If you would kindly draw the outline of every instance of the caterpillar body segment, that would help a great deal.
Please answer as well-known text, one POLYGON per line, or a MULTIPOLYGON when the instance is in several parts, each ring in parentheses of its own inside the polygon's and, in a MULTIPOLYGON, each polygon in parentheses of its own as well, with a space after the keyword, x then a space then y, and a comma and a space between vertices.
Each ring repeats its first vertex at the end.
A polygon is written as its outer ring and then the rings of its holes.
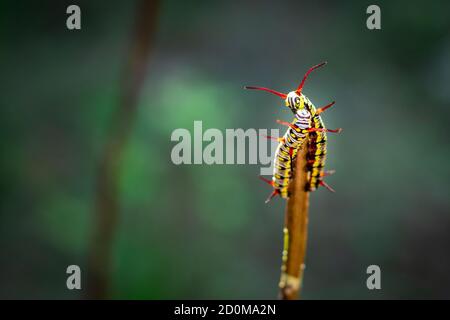
POLYGON ((293 163, 292 159, 294 159, 299 149, 306 139, 307 131, 311 126, 311 115, 307 109, 301 109, 295 114, 295 118, 290 125, 277 148, 275 153, 273 177, 272 178, 274 188, 282 198, 289 198, 288 186, 292 176, 292 167, 293 163))
MULTIPOLYGON (((325 165, 326 159, 327 147, 326 149, 327 140, 327 136, 325 131, 315 131, 309 133, 309 144, 307 156, 308 183, 307 188, 308 190, 313 191, 317 189, 321 182, 323 178, 323 173, 325 165)), ((312 121, 312 128, 325 129, 324 125, 320 115, 315 112, 312 121)), ((315 109, 311 103, 311 107, 315 109)))

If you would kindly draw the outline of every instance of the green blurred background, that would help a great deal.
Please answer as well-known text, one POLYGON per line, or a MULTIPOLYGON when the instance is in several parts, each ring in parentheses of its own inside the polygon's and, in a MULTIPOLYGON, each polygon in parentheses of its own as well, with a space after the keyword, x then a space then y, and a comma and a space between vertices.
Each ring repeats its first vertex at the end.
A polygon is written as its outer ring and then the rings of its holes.
MULTIPOLYGON (((372 32, 366 28, 366 9, 373 1, 187 1, 160 1, 144 69, 140 69, 145 77, 116 171, 117 191, 112 201, 118 208, 117 222, 112 230, 108 266, 104 266, 108 288, 105 297, 128 299, 204 298, 255 299, 276 299, 282 248, 282 229, 285 202, 278 198, 267 205, 263 203, 271 188, 257 179, 260 165, 174 165, 170 160, 172 130, 179 128, 193 129, 193 120, 203 120, 203 128, 283 128, 275 123, 275 119, 291 120, 279 99, 268 94, 242 90, 243 85, 260 85, 287 92, 297 86, 307 68, 327 59, 328 65, 312 74, 303 91, 318 107, 336 99, 337 105, 323 115, 328 128, 344 127, 342 135, 330 135, 327 167, 338 172, 326 181, 338 191, 334 195, 321 188, 311 196, 308 252, 303 295, 305 299, 337 299, 450 298, 450 170, 447 165, 450 155, 448 125, 450 118, 450 3, 446 1, 376 1, 381 8, 382 30, 372 32), (373 263, 382 267, 381 291, 366 289, 366 268, 373 263)), ((129 60, 139 5, 133 1, 2 1, 0 7, 1 143, 0 298, 89 298, 89 256, 94 253, 99 179, 102 154, 118 128, 113 124, 121 107, 122 75, 129 60), (66 289, 66 267, 72 264, 81 266, 83 291, 66 289), (70 32, 66 27, 67 5, 79 4, 82 14, 82 30, 70 32)))

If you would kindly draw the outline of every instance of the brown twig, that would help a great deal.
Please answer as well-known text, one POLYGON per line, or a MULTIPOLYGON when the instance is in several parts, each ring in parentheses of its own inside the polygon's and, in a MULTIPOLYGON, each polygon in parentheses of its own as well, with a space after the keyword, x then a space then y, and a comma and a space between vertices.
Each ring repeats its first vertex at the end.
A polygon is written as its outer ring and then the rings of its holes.
POLYGON ((158 1, 154 0, 141 0, 137 8, 136 26, 123 76, 119 104, 113 119, 112 126, 108 134, 106 144, 101 156, 98 169, 96 197, 96 208, 95 223, 89 251, 87 293, 89 299, 103 299, 108 297, 111 258, 114 236, 119 213, 118 190, 118 177, 122 155, 126 145, 136 111, 138 97, 145 77, 151 41, 155 30, 158 1))
POLYGON ((280 283, 280 298, 284 300, 294 300, 298 298, 302 285, 306 251, 309 199, 309 193, 306 189, 307 176, 306 163, 306 158, 308 147, 308 138, 298 152, 295 160, 293 166, 295 165, 294 176, 289 186, 290 197, 287 202, 284 231, 284 237, 283 258, 280 283))

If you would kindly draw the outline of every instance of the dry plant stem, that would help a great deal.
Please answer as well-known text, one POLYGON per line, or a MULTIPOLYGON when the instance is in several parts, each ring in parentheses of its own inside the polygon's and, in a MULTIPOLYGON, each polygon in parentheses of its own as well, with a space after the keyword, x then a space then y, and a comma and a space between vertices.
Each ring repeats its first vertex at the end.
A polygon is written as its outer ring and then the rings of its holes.
POLYGON ((119 212, 118 189, 118 178, 120 171, 120 165, 123 152, 126 146, 129 134, 132 127, 139 95, 146 73, 148 58, 151 47, 151 42, 154 32, 158 4, 156 0, 141 0, 137 7, 136 23, 122 79, 119 106, 113 115, 112 124, 108 134, 105 147, 101 153, 97 176, 96 207, 94 219, 93 234, 89 248, 87 294, 89 299, 103 299, 108 298, 111 258, 113 244, 119 212))
POLYGON ((306 161, 308 138, 297 154, 295 164, 294 176, 289 186, 290 196, 287 203, 285 218, 283 258, 282 270, 280 282, 280 298, 284 300, 294 300, 299 298, 302 285, 307 242, 307 233, 309 200, 309 193, 306 189, 307 178, 306 161))

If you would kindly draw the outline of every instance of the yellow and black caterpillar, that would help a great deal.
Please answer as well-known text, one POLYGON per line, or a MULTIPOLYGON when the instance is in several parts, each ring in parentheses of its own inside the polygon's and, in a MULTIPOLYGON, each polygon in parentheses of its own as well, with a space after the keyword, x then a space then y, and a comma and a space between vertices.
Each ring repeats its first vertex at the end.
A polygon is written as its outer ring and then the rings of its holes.
POLYGON ((306 189, 309 191, 314 191, 321 185, 334 192, 335 191, 323 181, 323 177, 333 172, 324 172, 326 153, 326 145, 327 139, 326 132, 340 132, 341 129, 334 130, 326 129, 320 116, 320 114, 334 104, 333 102, 321 108, 316 109, 312 102, 301 92, 308 76, 313 70, 326 64, 325 62, 318 65, 311 67, 304 76, 302 81, 297 89, 286 94, 281 93, 267 88, 247 86, 246 89, 253 89, 266 91, 276 95, 284 99, 287 107, 289 107, 295 116, 294 120, 290 123, 279 121, 278 122, 289 127, 287 131, 283 137, 276 139, 280 142, 276 150, 274 162, 274 170, 272 180, 262 179, 273 186, 274 190, 266 201, 267 202, 276 195, 280 195, 283 198, 289 198, 288 186, 292 176, 293 161, 301 145, 309 138, 307 157, 307 166, 308 176, 306 189))

